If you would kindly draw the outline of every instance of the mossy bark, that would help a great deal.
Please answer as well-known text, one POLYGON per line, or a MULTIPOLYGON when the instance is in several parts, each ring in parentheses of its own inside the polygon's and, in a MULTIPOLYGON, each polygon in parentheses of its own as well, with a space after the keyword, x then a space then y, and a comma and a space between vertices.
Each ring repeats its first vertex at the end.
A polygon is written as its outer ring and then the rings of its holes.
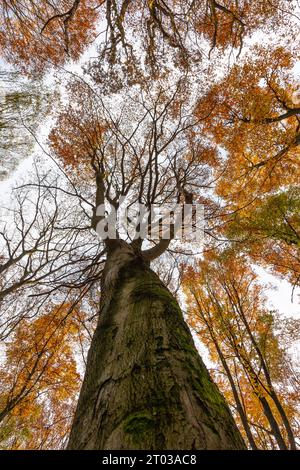
POLYGON ((104 291, 100 318, 89 353, 85 377, 82 387, 68 445, 68 449, 142 449, 146 450, 183 449, 241 449, 245 447, 228 407, 216 386, 212 381, 196 349, 191 335, 176 300, 155 274, 140 258, 119 254, 108 261, 105 274, 104 291))

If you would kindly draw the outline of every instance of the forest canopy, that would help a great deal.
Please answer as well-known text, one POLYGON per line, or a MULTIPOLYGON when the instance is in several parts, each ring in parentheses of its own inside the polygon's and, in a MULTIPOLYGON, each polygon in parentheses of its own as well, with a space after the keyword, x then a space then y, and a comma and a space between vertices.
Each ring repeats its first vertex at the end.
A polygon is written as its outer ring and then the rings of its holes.
POLYGON ((0 181, 3 202, 0 209, 0 449, 246 449, 281 450, 296 449, 300 446, 299 315, 288 310, 299 301, 300 273, 300 177, 299 2, 292 0, 62 0, 0 0, 0 181), (269 274, 279 285, 286 286, 285 311, 275 309, 266 279, 269 274), (178 237, 175 207, 190 207, 190 227, 178 237), (130 234, 113 216, 125 205, 130 234), (139 203, 145 210, 144 218, 136 222, 136 208, 139 203), (201 238, 189 239, 189 234, 201 226, 201 238), (155 219, 152 207, 169 210, 155 219), (105 237, 99 237, 99 227, 105 227, 105 237), (204 349, 206 366, 198 354, 204 349), (201 213, 202 218, 197 226, 195 216, 201 213))

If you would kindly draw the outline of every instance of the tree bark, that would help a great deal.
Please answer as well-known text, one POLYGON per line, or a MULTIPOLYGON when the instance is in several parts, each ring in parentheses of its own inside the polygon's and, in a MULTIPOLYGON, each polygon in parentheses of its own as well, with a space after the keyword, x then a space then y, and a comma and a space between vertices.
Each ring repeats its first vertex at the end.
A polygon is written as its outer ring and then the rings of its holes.
POLYGON ((108 257, 104 272, 102 301, 99 321, 88 356, 87 366, 67 449, 115 450, 120 449, 167 450, 194 449, 245 449, 244 443, 224 399, 211 379, 196 349, 190 332, 183 318, 180 308, 172 295, 146 263, 127 245, 114 250, 108 257))

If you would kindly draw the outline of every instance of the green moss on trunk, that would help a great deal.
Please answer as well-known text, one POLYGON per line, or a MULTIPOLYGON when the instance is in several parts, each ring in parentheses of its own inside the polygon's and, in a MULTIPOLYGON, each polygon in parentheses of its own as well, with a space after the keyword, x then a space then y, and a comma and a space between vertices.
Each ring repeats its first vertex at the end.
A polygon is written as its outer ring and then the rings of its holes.
POLYGON ((211 379, 196 349, 190 332, 184 320, 178 304, 173 296, 154 273, 137 258, 124 264, 113 284, 107 288, 102 308, 102 314, 89 352, 87 368, 69 442, 69 449, 243 449, 244 445, 224 399, 211 379))

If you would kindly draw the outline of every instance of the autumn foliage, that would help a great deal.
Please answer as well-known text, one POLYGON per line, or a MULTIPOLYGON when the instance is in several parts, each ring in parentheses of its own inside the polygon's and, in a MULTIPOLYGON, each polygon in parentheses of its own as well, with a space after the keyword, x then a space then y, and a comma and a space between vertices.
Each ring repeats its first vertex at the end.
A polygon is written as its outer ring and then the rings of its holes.
POLYGON ((63 446, 65 441, 72 416, 75 400, 79 390, 80 378, 76 361, 75 350, 79 340, 80 332, 80 312, 76 315, 71 306, 66 304, 61 306, 50 306, 41 316, 31 319, 25 319, 19 323, 12 336, 6 343, 5 360, 0 369, 1 384, 0 397, 0 425, 1 447, 14 449, 59 448, 63 446))
POLYGON ((204 260, 199 262, 195 269, 188 268, 184 277, 184 287, 187 298, 190 325, 209 350, 211 360, 216 366, 213 375, 232 407, 239 423, 241 430, 252 448, 279 449, 295 448, 295 440, 299 432, 297 421, 298 412, 297 397, 299 392, 298 385, 293 384, 292 360, 289 349, 299 337, 299 320, 281 319, 267 307, 262 285, 258 283, 258 278, 244 256, 228 251, 221 254, 209 253, 204 260), (292 428, 297 434, 293 435, 292 428))
MULTIPOLYGON (((66 448, 94 326, 123 257, 113 263, 111 277, 104 269, 115 249, 135 255, 147 270, 150 264, 184 305, 189 326, 208 353, 212 377, 224 395, 249 449, 295 449, 300 446, 299 407, 300 385, 296 351, 300 333, 299 319, 282 315, 269 306, 265 286, 256 272, 258 266, 289 283, 291 299, 296 300, 300 279, 300 197, 299 182, 300 132, 299 51, 296 44, 299 9, 296 1, 226 0, 181 1, 177 0, 0 0, 0 57, 19 73, 39 84, 50 70, 53 89, 57 86, 50 112, 51 95, 47 93, 47 106, 42 106, 43 92, 29 86, 27 94, 13 92, 0 102, 0 148, 6 159, 17 148, 18 126, 23 126, 39 149, 45 151, 50 167, 44 172, 42 158, 35 163, 35 180, 16 189, 11 219, 0 226, 0 336, 3 341, 0 370, 0 449, 51 449, 66 448), (124 195, 150 208, 152 204, 196 203, 205 205, 204 242, 189 247, 171 238, 147 241, 137 237, 124 241, 118 231, 116 239, 101 241, 94 231, 103 217, 96 209, 107 200, 117 210, 124 195), (51 117, 51 129, 44 147, 36 134, 39 119, 28 111, 35 102, 36 116, 41 108, 51 117), (87 51, 87 59, 81 72, 79 65, 87 51), (106 275, 111 282, 105 289, 103 280, 106 275), (16 127, 11 109, 19 119, 16 127)), ((23 153, 34 145, 27 139, 20 141, 23 153)))
POLYGON ((229 74, 217 84, 212 86, 206 96, 198 101, 197 113, 202 116, 204 112, 210 112, 209 118, 205 121, 204 128, 205 132, 211 135, 215 142, 228 153, 225 165, 216 169, 216 177, 222 173, 217 185, 217 193, 228 201, 232 209, 242 208, 261 194, 276 190, 283 184, 296 184, 299 179, 299 120, 300 104, 298 84, 291 70, 298 59, 296 54, 282 48, 268 49, 261 47, 249 54, 244 65, 233 65, 229 74))
POLYGON ((26 73, 33 73, 37 74, 53 66, 56 67, 62 65, 69 59, 78 60, 86 47, 95 37, 95 23, 97 16, 95 9, 98 2, 94 0, 67 0, 50 2, 44 1, 29 0, 25 2, 20 1, 0 0, 0 47, 5 58, 16 63, 26 73))

